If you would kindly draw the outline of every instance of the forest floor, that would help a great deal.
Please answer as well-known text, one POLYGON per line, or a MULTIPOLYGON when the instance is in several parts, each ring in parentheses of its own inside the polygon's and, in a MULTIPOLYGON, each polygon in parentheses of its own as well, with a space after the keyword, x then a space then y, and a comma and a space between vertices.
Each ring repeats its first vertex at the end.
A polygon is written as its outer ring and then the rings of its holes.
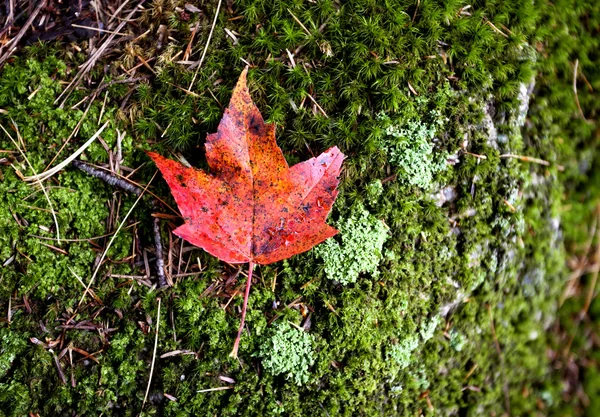
POLYGON ((546 416, 592 416, 600 407, 600 301, 597 296, 600 265, 600 3, 592 1, 426 1, 242 0, 188 2, 175 0, 70 2, 13 0, 0 4, 0 345, 0 416, 153 415, 178 416, 371 416, 375 415, 546 416), (257 267, 238 359, 229 357, 240 319, 246 272, 245 265, 228 265, 171 233, 183 221, 169 190, 146 150, 208 170, 204 149, 205 135, 215 132, 239 75, 247 65, 250 93, 267 122, 275 123, 277 141, 290 166, 337 145, 345 155, 338 197, 328 221, 341 232, 314 249, 272 265, 257 267), (83 164, 143 191, 140 197, 76 167, 83 164))

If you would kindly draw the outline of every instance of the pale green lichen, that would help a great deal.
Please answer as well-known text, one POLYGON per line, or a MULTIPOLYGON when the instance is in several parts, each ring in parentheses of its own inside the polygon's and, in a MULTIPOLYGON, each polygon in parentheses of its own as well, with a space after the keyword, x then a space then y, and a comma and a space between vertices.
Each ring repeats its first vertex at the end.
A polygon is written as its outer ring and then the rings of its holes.
POLYGON ((439 315, 434 315, 430 320, 423 324, 417 334, 413 334, 394 345, 391 348, 388 352, 388 357, 402 369, 406 368, 412 363, 413 357, 413 352, 420 346, 432 339, 438 326, 442 320, 439 315))
POLYGON ((324 270, 327 278, 345 284, 354 283, 362 272, 374 276, 378 276, 378 266, 383 254, 382 249, 384 243, 388 237, 388 227, 380 220, 371 214, 359 203, 351 212, 347 218, 343 218, 335 222, 341 237, 341 243, 334 239, 329 239, 315 249, 318 256, 324 260, 324 270))
POLYGON ((431 339, 432 339, 435 332, 437 328, 441 321, 441 317, 437 315, 436 315, 429 321, 423 326, 419 332, 424 342, 426 342, 431 339))
POLYGON ((454 350, 458 352, 462 351, 467 341, 464 335, 460 332, 455 329, 451 329, 449 333, 450 335, 450 345, 454 350))
POLYGON ((435 153, 432 141, 438 129, 443 123, 436 113, 432 113, 435 122, 427 124, 419 120, 411 120, 404 124, 396 124, 387 115, 380 113, 378 117, 384 127, 384 134, 381 143, 391 165, 397 168, 397 178, 400 182, 418 187, 425 190, 430 189, 433 184, 435 174, 444 170, 446 165, 444 153, 435 153))
POLYGON ((393 345, 388 354, 390 359, 399 365, 400 369, 404 369, 410 365, 412 361, 412 353, 419 345, 419 340, 417 335, 411 335, 394 346, 393 345))
POLYGON ((366 187, 366 193, 367 201, 371 206, 375 206, 378 202, 379 198, 383 193, 383 185, 381 180, 377 179, 369 183, 366 187))
POLYGON ((274 375, 284 374, 287 379, 291 379, 298 385, 305 384, 309 379, 309 369, 315 362, 313 347, 314 340, 313 336, 301 330, 294 327, 287 322, 280 322, 274 326, 274 329, 270 336, 265 343, 260 346, 258 356, 262 357, 262 364, 267 371, 274 375))

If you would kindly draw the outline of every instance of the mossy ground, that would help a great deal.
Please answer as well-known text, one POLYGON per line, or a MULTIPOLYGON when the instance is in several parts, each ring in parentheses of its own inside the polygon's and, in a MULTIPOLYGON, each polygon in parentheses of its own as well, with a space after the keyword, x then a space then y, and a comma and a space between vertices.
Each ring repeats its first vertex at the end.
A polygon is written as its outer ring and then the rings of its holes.
MULTIPOLYGON (((585 402, 563 393, 563 374, 552 369, 561 361, 546 354, 562 342, 560 333, 550 333, 568 271, 564 258, 583 251, 600 193, 598 178, 599 43, 600 7, 593 2, 559 1, 418 2, 357 0, 350 2, 238 1, 222 9, 206 59, 189 94, 193 73, 177 62, 176 53, 186 49, 192 27, 201 22, 191 59, 200 59, 217 2, 201 3, 202 12, 181 12, 185 3, 157 1, 147 5, 136 30, 151 34, 122 45, 108 65, 96 65, 90 80, 115 80, 140 62, 137 55, 154 65, 148 81, 112 85, 91 105, 78 134, 57 159, 62 160, 107 121, 111 122, 102 137, 107 147, 95 142, 83 155, 89 161, 103 164, 117 147, 117 130, 128 132, 121 146, 125 167, 139 168, 132 178, 145 185, 156 171, 142 151, 181 152, 194 165, 204 167, 202 144, 206 133, 214 131, 245 61, 252 64, 248 78, 252 95, 266 119, 277 124, 278 142, 291 164, 337 144, 346 155, 339 196, 330 221, 344 222, 360 206, 388 227, 376 273, 364 273, 347 285, 326 278, 326 260, 315 250, 257 270, 238 362, 228 357, 238 325, 240 296, 228 303, 236 288, 224 284, 239 271, 198 250, 184 251, 182 264, 199 275, 177 278, 173 287, 160 292, 119 276, 143 274, 143 266, 134 266, 142 247, 152 251, 150 205, 143 200, 116 239, 86 302, 77 308, 83 289, 75 274, 87 282, 109 238, 136 199, 70 167, 45 184, 57 216, 61 242, 42 191, 21 181, 17 173, 33 174, 6 135, 0 139, 2 161, 0 197, 0 312, 0 415, 137 415, 141 412, 154 346, 154 333, 159 323, 157 354, 150 393, 142 415, 511 415, 583 415, 585 402), (264 347, 273 345, 279 322, 304 327, 310 336, 299 350, 290 346, 264 364, 264 347), (548 167, 501 156, 515 153, 550 161, 548 167), (585 119, 579 114, 572 86, 574 60, 579 66, 578 99, 585 119), (156 44, 161 23, 174 35, 159 51, 156 44), (85 329, 64 328, 67 323, 85 323, 85 329), (415 167, 399 150, 411 152, 415 167), (303 364, 294 375, 293 363, 303 364), (530 99, 527 90, 535 82, 530 99)), ((85 56, 69 46, 35 44, 2 69, 0 85, 0 121, 16 138, 17 125, 29 160, 38 173, 44 170, 82 117, 86 104, 75 106, 94 89, 83 84, 61 109, 52 104, 85 56)), ((599 369, 591 365, 580 378, 593 404, 598 404, 599 369)), ((163 239, 174 247, 170 271, 177 274, 181 242, 169 234, 177 220, 164 220, 163 239)), ((568 298, 560 315, 563 328, 574 319, 586 295, 568 298)), ((597 301, 581 327, 597 335, 597 301)), ((594 347, 573 330, 573 351, 586 353, 594 347)), ((155 178, 149 189, 173 205, 164 182, 155 178)), ((589 365, 598 359, 587 354, 589 365)))

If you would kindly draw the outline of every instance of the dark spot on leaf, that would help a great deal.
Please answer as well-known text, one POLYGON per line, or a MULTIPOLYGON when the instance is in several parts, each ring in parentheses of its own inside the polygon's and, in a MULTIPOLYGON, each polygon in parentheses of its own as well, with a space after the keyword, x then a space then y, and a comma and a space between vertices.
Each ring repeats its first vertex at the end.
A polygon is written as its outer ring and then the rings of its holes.
POLYGON ((250 121, 249 128, 250 132, 255 135, 261 135, 264 126, 262 122, 258 116, 253 114, 251 117, 252 117, 250 121))

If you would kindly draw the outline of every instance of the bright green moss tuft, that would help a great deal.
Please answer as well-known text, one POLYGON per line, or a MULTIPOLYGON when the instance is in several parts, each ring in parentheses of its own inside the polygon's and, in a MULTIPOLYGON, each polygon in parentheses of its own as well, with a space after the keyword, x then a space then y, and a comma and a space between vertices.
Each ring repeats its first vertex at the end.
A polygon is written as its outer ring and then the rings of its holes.
POLYGON ((308 333, 292 326, 287 322, 279 322, 274 327, 269 336, 260 347, 258 354, 262 359, 262 363, 265 369, 274 375, 284 374, 287 379, 291 379, 298 385, 305 384, 309 379, 309 368, 313 365, 315 360, 313 351, 314 337, 308 333))
POLYGON ((325 273, 328 279, 339 282, 345 285, 356 282, 360 274, 365 273, 375 277, 378 273, 378 266, 383 254, 383 245, 388 236, 388 227, 380 220, 371 214, 361 204, 357 204, 352 210, 347 218, 340 219, 335 224, 339 231, 341 243, 333 239, 329 239, 315 249, 317 255, 323 259, 325 273))
POLYGON ((27 345, 25 340, 17 337, 8 330, 9 329, 0 328, 0 378, 4 377, 6 373, 7 373, 16 357, 24 351, 27 345))

